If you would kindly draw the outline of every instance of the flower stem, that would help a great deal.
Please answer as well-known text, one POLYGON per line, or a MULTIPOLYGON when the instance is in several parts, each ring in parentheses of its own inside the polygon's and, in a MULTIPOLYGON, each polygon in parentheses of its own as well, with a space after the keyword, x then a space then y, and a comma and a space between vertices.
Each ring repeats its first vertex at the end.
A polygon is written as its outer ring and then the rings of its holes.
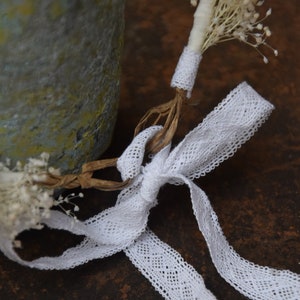
POLYGON ((190 33, 188 44, 188 47, 192 50, 198 53, 202 53, 202 48, 208 28, 210 24, 213 11, 213 8, 215 4, 215 0, 201 0, 194 14, 194 21, 192 29, 190 33))

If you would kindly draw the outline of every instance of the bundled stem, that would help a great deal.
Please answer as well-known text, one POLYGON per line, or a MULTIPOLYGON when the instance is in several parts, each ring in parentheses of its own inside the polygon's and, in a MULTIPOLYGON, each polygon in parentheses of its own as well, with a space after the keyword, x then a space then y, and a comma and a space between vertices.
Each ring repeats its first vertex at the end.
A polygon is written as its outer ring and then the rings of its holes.
POLYGON ((150 109, 141 119, 135 129, 135 135, 137 135, 140 131, 146 127, 153 117, 153 116, 157 115, 156 119, 150 125, 157 125, 161 119, 166 118, 163 128, 151 139, 147 145, 147 149, 149 153, 156 153, 164 147, 170 143, 176 131, 181 112, 183 102, 186 100, 186 91, 180 89, 176 89, 176 94, 174 98, 168 102, 150 109))
POLYGON ((215 0, 201 0, 194 14, 194 22, 192 30, 191 29, 188 45, 190 49, 196 52, 202 53, 202 47, 204 43, 206 38, 207 30, 208 29, 210 25, 214 7, 215 5, 215 0))
POLYGON ((265 63, 269 61, 258 48, 261 46, 265 46, 271 49, 277 57, 278 51, 267 44, 266 39, 271 36, 271 32, 268 26, 264 26, 262 22, 271 14, 271 8, 267 11, 264 17, 260 18, 260 14, 256 11, 256 7, 261 6, 264 1, 252 0, 201 0, 194 14, 194 23, 190 34, 188 46, 194 51, 199 53, 203 53, 211 46, 226 41, 236 39, 252 47, 262 56, 265 63))

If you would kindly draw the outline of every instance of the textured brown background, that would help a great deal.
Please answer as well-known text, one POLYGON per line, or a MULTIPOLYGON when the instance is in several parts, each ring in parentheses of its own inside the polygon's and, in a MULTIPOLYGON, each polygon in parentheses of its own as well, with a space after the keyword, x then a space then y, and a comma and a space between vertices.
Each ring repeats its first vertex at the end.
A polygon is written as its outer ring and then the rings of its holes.
MULTIPOLYGON (((262 95, 277 107, 271 117, 258 133, 231 158, 214 171, 198 182, 208 195, 217 214, 225 235, 240 255, 258 264, 287 269, 300 273, 300 196, 299 167, 300 141, 299 32, 299 0, 282 1, 266 1, 265 6, 272 5, 273 13, 268 21, 273 33, 270 43, 279 50, 280 55, 277 59, 266 49, 271 62, 266 66, 254 50, 238 42, 229 42, 209 49, 204 56, 191 102, 200 104, 185 107, 176 140, 180 140, 185 133, 197 125, 201 120, 223 97, 240 82, 246 80, 262 95)), ((146 109, 170 99, 174 95, 169 83, 181 51, 186 42, 191 23, 193 10, 185 0, 162 1, 128 0, 126 11, 126 27, 123 63, 122 94, 118 120, 112 146, 104 156, 120 155, 132 138, 133 129, 146 109)), ((39 271, 22 267, 0 256, 0 299, 161 299, 144 277, 133 267, 122 252, 109 258, 93 261, 71 271, 39 271)), ((206 246, 192 213, 188 192, 185 187, 166 186, 160 193, 159 204, 151 213, 150 226, 158 236, 180 252, 204 277, 207 286, 220 300, 246 299, 220 278, 213 266, 206 246)), ((45 231, 36 233, 29 233, 22 236, 25 249, 22 253, 26 258, 42 254, 55 254, 79 240, 67 234, 57 235, 45 231)), ((110 204, 115 195, 89 191, 86 206, 81 205, 80 217, 87 218, 110 204)))

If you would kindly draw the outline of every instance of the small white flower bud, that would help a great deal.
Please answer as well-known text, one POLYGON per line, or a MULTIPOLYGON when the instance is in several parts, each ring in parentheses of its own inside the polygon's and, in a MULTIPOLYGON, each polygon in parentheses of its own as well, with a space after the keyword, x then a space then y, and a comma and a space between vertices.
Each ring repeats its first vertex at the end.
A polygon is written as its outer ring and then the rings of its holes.
POLYGON ((270 16, 272 12, 272 11, 271 7, 266 13, 266 16, 270 16))
POLYGON ((193 7, 196 7, 198 2, 197 0, 191 0, 190 2, 193 7))

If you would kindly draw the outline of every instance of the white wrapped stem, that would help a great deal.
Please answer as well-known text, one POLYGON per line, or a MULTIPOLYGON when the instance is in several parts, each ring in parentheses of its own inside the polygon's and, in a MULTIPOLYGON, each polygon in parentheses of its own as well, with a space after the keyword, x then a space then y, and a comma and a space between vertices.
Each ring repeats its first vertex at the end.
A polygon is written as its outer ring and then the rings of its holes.
POLYGON ((181 55, 174 74, 171 81, 171 86, 173 87, 182 89, 187 91, 187 97, 190 98, 197 74, 199 65, 203 55, 192 50, 188 47, 185 47, 181 55))
POLYGON ((197 74, 200 61, 202 57, 201 50, 205 39, 206 33, 210 23, 213 10, 214 2, 213 0, 201 0, 195 12, 194 17, 194 22, 193 27, 190 34, 189 41, 187 47, 185 47, 177 65, 176 69, 171 82, 171 86, 179 88, 187 91, 187 97, 190 98, 197 74))
POLYGON ((201 49, 204 42, 208 27, 209 27, 213 10, 214 4, 215 6, 215 1, 213 0, 201 0, 194 14, 194 21, 192 30, 191 30, 189 39, 188 46, 191 50, 197 53, 201 53, 201 49))

